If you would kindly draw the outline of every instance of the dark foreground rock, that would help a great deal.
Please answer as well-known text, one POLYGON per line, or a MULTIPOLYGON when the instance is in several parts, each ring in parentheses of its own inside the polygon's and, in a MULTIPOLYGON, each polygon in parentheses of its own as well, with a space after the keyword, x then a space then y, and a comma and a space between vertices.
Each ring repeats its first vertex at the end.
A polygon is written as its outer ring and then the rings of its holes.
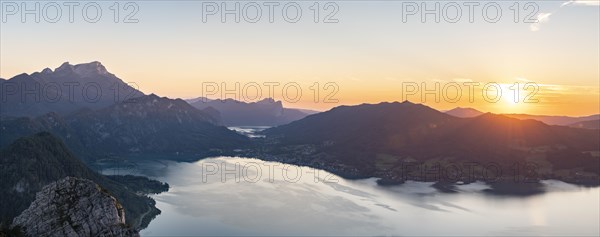
POLYGON ((12 228, 18 228, 25 236, 139 236, 138 232, 125 224, 125 212, 123 206, 106 190, 90 180, 68 177, 43 187, 41 191, 37 193, 35 201, 13 221, 12 228))

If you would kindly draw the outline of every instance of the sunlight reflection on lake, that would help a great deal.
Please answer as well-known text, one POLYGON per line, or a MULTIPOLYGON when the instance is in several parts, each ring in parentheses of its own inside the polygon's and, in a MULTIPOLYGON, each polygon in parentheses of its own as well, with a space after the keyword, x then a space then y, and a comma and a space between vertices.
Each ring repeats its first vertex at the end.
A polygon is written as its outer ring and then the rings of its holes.
POLYGON ((488 185, 477 183, 459 186, 460 192, 451 194, 438 192, 430 183, 412 182, 397 186, 385 187, 376 185, 375 179, 347 180, 321 170, 253 159, 232 157, 218 157, 187 163, 168 161, 149 161, 138 166, 138 173, 170 183, 171 188, 169 192, 153 195, 162 214, 150 223, 149 227, 141 231, 142 236, 208 235, 462 235, 598 235, 600 217, 599 188, 584 188, 555 181, 545 181, 548 192, 528 197, 495 196, 481 192, 488 185))

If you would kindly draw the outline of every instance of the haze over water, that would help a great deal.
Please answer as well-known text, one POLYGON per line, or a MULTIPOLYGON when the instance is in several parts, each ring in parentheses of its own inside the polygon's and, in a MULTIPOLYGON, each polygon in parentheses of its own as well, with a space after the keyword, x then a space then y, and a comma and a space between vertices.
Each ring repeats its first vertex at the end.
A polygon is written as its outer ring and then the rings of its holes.
POLYGON ((166 161, 147 161, 138 165, 137 172, 170 183, 170 191, 153 196, 162 214, 152 221, 148 227, 140 232, 144 236, 175 236, 203 234, 208 235, 417 235, 425 236, 438 235, 599 235, 600 207, 597 201, 600 197, 600 188, 583 188, 556 181, 544 181, 548 192, 528 197, 512 197, 491 195, 481 192, 488 186, 480 183, 459 186, 461 192, 452 194, 441 193, 430 187, 431 183, 409 182, 400 186, 382 187, 375 184, 376 179, 346 180, 322 170, 238 157, 216 157, 189 163, 166 161))

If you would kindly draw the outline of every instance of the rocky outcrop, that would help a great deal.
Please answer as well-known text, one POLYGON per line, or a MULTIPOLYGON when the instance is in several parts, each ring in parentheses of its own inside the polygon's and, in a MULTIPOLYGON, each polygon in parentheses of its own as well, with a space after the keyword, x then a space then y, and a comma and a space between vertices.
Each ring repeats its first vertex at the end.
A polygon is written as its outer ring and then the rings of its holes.
POLYGON ((105 190, 92 181, 78 178, 68 177, 49 184, 36 194, 36 200, 13 221, 13 228, 18 227, 27 236, 139 236, 138 231, 128 228, 125 224, 125 211, 119 202, 105 190))

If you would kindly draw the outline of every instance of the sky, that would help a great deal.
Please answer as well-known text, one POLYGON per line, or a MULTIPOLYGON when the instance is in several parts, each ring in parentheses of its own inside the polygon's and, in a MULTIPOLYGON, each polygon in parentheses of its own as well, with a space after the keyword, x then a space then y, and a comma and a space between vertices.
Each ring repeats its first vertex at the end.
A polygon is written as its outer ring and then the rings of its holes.
POLYGON ((272 90, 274 99, 283 100, 287 107, 327 110, 335 106, 408 100, 442 110, 458 107, 472 107, 486 112, 501 113, 520 113, 581 116, 600 113, 600 7, 597 1, 539 1, 529 5, 524 1, 493 1, 502 11, 500 15, 495 14, 496 5, 483 10, 484 1, 473 7, 471 23, 466 2, 430 1, 424 2, 378 1, 360 1, 318 2, 317 8, 314 1, 279 2, 273 9, 273 23, 269 18, 269 2, 231 1, 133 1, 128 5, 123 1, 115 8, 115 1, 96 1, 102 12, 97 18, 94 6, 86 6, 87 18, 83 17, 84 1, 73 9, 73 23, 69 19, 69 8, 62 2, 26 1, 2 1, 0 28, 0 77, 7 79, 24 72, 32 73, 48 67, 53 69, 67 61, 73 64, 99 61, 112 73, 127 82, 133 82, 144 92, 172 98, 192 98, 202 96, 253 101, 267 97, 272 90), (220 21, 222 8, 235 9, 236 3, 240 5, 240 21, 236 23, 235 14, 225 15, 225 22, 220 21), (35 10, 35 3, 40 3, 40 22, 35 21, 36 14, 21 15, 23 7, 35 10), (438 22, 435 14, 426 15, 423 23, 421 14, 436 7, 439 3, 438 22), (262 11, 260 19, 255 18, 257 5, 262 11), (294 6, 299 6, 303 14, 297 15, 294 6), (287 18, 283 17, 283 5, 287 6, 287 18), (220 9, 214 14, 209 14, 215 5, 220 9), (461 15, 457 19, 456 9, 460 9, 461 15), (57 5, 62 15, 56 15, 57 5))

